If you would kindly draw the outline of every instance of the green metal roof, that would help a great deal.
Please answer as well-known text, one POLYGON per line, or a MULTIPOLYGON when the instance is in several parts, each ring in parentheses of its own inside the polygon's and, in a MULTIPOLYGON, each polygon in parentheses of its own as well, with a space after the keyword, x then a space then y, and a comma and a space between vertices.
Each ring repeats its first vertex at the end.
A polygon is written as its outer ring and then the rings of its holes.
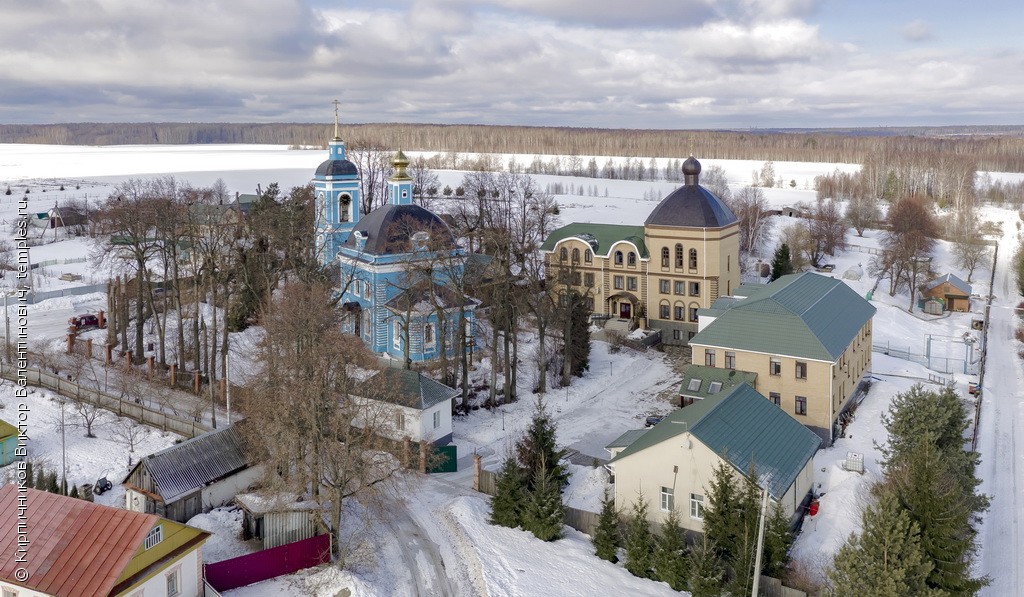
POLYGON ((551 233, 544 242, 541 249, 548 252, 552 251, 557 243, 567 238, 576 237, 586 240, 591 237, 595 241, 591 244, 594 254, 607 257, 612 245, 619 241, 628 241, 637 246, 641 258, 649 258, 649 253, 644 240, 644 226, 638 226, 583 223, 573 223, 556 230, 551 233))
POLYGON ((647 429, 636 429, 627 431, 604 447, 607 449, 620 448, 624 448, 630 445, 650 430, 647 429))
POLYGON ((0 439, 5 439, 12 436, 16 436, 18 433, 18 428, 11 424, 6 422, 7 421, 0 420, 0 439))
POLYGON ((731 391, 713 396, 673 412, 612 459, 612 463, 672 439, 689 431, 691 436, 725 459, 738 471, 745 475, 750 473, 752 464, 759 484, 765 484, 774 499, 781 499, 820 446, 820 438, 748 385, 740 384, 731 391))
POLYGON ((877 309, 840 280, 808 272, 781 277, 729 308, 689 341, 693 344, 792 356, 832 362, 839 358, 866 322, 872 318, 877 309))
POLYGON ((723 392, 727 392, 732 388, 741 383, 746 383, 755 388, 757 373, 739 371, 730 369, 711 367, 700 365, 692 365, 686 371, 679 392, 682 395, 695 398, 704 399, 723 392), (710 387, 715 381, 722 385, 714 392, 710 392, 710 387), (700 381, 699 386, 694 390, 689 390, 690 384, 695 380, 700 381))

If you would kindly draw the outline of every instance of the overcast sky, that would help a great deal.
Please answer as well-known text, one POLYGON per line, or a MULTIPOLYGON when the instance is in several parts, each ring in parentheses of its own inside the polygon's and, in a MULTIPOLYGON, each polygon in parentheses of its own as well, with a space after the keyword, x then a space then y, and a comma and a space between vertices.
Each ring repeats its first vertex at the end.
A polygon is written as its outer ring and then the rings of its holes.
POLYGON ((593 0, 3 0, 0 45, 0 123, 117 121, 332 122, 332 99, 341 100, 342 122, 430 122, 650 128, 801 127, 1024 123, 1024 1, 1006 0, 593 0))

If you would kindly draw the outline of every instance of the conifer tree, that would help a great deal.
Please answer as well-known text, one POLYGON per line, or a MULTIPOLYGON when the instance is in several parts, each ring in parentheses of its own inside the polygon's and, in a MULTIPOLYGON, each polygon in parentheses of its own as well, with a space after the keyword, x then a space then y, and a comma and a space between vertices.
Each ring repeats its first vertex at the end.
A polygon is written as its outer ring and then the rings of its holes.
POLYGON ((898 597, 927 594, 926 579, 932 566, 924 555, 920 542, 920 529, 891 492, 884 492, 878 502, 863 512, 863 531, 858 535, 852 535, 836 554, 833 567, 828 573, 836 597, 860 597, 866 595, 882 597, 898 597))
POLYGON ((888 477, 899 501, 914 522, 920 527, 922 550, 933 567, 927 578, 927 586, 958 595, 973 595, 989 583, 987 578, 974 578, 971 574, 972 560, 976 550, 975 540, 976 532, 971 524, 976 511, 972 507, 973 501, 967 497, 959 479, 960 473, 951 470, 949 461, 935 443, 935 437, 929 432, 919 437, 904 461, 889 470, 888 477))
POLYGON ((564 520, 564 506, 561 500, 561 486, 551 471, 545 468, 543 460, 534 472, 534 488, 528 495, 522 523, 524 530, 530 531, 538 538, 544 541, 552 541, 561 537, 564 520))
POLYGON ((712 477, 708 485, 704 508, 703 531, 709 542, 715 546, 716 554, 725 562, 732 561, 735 555, 734 545, 737 534, 737 519, 735 515, 735 506, 739 498, 739 493, 732 468, 723 461, 714 469, 712 477))
POLYGON ((790 249, 787 243, 782 243, 780 247, 775 251, 771 266, 771 282, 785 275, 793 273, 793 266, 791 260, 790 249))
POLYGON ((530 427, 516 445, 518 459, 525 471, 531 471, 527 480, 527 491, 532 492, 535 487, 534 483, 537 478, 534 472, 541 465, 556 484, 560 491, 568 481, 569 473, 559 462, 565 453, 561 450, 557 449, 555 437, 556 427, 546 410, 540 397, 538 398, 530 427))
POLYGON ((682 592, 686 587, 687 562, 685 556, 685 541, 677 510, 673 507, 656 542, 653 557, 653 567, 656 579, 666 583, 674 590, 682 592))
POLYGON ((49 473, 47 480, 46 490, 51 493, 58 494, 60 493, 60 488, 58 484, 58 479, 56 471, 49 473))
POLYGON ((41 464, 38 468, 34 487, 39 490, 46 491, 48 487, 48 477, 45 472, 44 466, 41 464))
POLYGON ((33 475, 33 466, 31 461, 26 462, 25 475, 26 481, 25 485, 30 488, 35 487, 35 479, 33 475))
POLYGON ((789 521, 780 506, 775 505, 770 508, 770 514, 766 522, 762 558, 762 574, 773 577, 778 578, 789 561, 789 551, 793 538, 789 530, 789 521))
POLYGON ((626 554, 625 568, 634 576, 654 579, 653 564, 654 539, 648 519, 648 506, 642 494, 633 502, 630 522, 624 543, 626 554))
POLYGON ((69 497, 74 498, 79 500, 80 496, 77 485, 72 485, 70 490, 69 497))
POLYGON ((597 557, 614 563, 618 561, 617 551, 620 544, 619 525, 618 513, 615 508, 614 498, 606 492, 602 500, 602 505, 597 526, 594 533, 593 542, 597 557))
POLYGON ((687 556, 688 572, 687 587, 693 597, 719 597, 722 593, 722 564, 717 555, 717 550, 713 543, 709 542, 706 534, 700 541, 693 546, 687 556))
POLYGON ((496 481, 496 491, 491 500, 492 510, 490 523, 502 526, 514 528, 522 525, 522 517, 526 498, 523 472, 514 458, 510 455, 505 461, 496 481))

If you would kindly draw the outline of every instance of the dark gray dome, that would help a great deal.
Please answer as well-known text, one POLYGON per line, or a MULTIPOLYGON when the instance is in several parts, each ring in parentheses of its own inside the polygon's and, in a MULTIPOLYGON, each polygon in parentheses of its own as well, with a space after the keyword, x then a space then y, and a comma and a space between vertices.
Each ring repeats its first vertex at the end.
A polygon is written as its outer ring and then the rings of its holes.
POLYGON ((316 171, 316 176, 324 176, 328 177, 339 176, 359 176, 358 168, 350 161, 342 159, 343 160, 328 159, 319 165, 316 171))
POLYGON ((723 201, 698 183, 701 166, 698 160, 691 156, 683 163, 684 185, 671 193, 653 210, 644 225, 707 228, 720 228, 736 222, 737 218, 723 201))
POLYGON ((382 255, 413 252, 412 235, 420 232, 426 232, 429 236, 426 245, 430 248, 454 249, 457 245, 455 238, 447 224, 436 215, 420 206, 411 204, 399 205, 389 204, 378 208, 360 219, 344 244, 345 247, 358 250, 357 235, 364 235, 367 240, 362 252, 373 255, 382 255))

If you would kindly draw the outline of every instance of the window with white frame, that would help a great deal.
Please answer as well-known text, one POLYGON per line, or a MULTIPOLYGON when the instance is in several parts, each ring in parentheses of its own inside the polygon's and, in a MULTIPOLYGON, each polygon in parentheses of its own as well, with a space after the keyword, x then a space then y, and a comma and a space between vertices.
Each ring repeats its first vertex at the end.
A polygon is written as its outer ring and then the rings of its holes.
POLYGON ((406 424, 405 413, 398 409, 395 413, 395 423, 396 429, 401 430, 406 430, 406 424))
POLYGON ((2 597, 18 597, 18 592, 13 589, 5 587, 2 590, 2 597))
POLYGON ((613 276, 613 286, 615 290, 620 290, 624 288, 624 276, 613 276))
POLYGON ((638 286, 637 282, 637 278, 633 276, 629 276, 631 277, 627 277, 627 289, 632 291, 636 291, 638 286))
POLYGON ((699 391, 701 386, 702 380, 697 378, 692 378, 688 383, 687 390, 693 392, 699 391))
POLYGON ((796 362, 795 367, 795 375, 797 379, 807 379, 807 364, 804 362, 796 362))
POLYGON ((659 287, 660 293, 665 294, 670 294, 671 290, 671 284, 670 280, 664 279, 659 281, 659 287))
POLYGON ((433 428, 436 429, 440 427, 441 419, 441 412, 436 410, 433 414, 433 428))
POLYGON ((393 348, 397 350, 402 348, 402 329, 401 322, 397 319, 392 322, 392 336, 393 348))
POLYGON ((704 516, 704 495, 696 494, 690 493, 690 517, 699 520, 703 520, 704 516))
POLYGON ((154 526, 147 535, 144 541, 144 549, 147 550, 159 544, 162 540, 162 525, 154 526))
POLYGON ((723 387, 723 383, 719 381, 714 381, 709 384, 708 394, 716 394, 721 391, 722 387, 723 387))
POLYGON ((166 581, 167 597, 174 597, 182 593, 181 592, 180 565, 166 574, 166 581))
POLYGON ((661 510, 667 512, 668 512, 674 509, 674 500, 673 489, 668 487, 661 487, 661 510))
POLYGON ((770 357, 770 367, 769 372, 771 376, 780 376, 782 366, 781 362, 781 358, 777 357, 770 357))

